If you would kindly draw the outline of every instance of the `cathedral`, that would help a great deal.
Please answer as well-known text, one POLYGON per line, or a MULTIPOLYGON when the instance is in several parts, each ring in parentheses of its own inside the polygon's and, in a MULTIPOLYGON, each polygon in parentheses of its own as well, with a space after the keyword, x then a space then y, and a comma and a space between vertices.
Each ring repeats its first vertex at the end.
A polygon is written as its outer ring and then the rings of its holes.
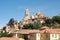
POLYGON ((37 21, 41 22, 39 23, 44 23, 45 21, 44 20, 48 18, 50 18, 45 16, 38 10, 40 9, 37 10, 36 15, 31 15, 33 16, 28 15, 30 14, 30 12, 28 8, 26 8, 25 13, 25 15, 22 21, 20 21, 20 25, 22 28, 24 24, 33 23, 37 21))
POLYGON ((18 30, 19 30, 18 27, 19 25, 21 29, 22 27, 23 29, 23 26, 24 24, 33 23, 37 21, 41 23, 44 23, 46 21, 44 20, 50 17, 47 17, 40 12, 39 9, 37 10, 36 15, 31 15, 33 16, 28 15, 30 14, 30 12, 28 8, 26 8, 25 13, 25 15, 23 19, 19 22, 15 21, 17 22, 14 22, 14 28, 10 28, 10 26, 8 25, 6 25, 6 31, 8 32, 10 30, 15 30, 13 29, 18 30))

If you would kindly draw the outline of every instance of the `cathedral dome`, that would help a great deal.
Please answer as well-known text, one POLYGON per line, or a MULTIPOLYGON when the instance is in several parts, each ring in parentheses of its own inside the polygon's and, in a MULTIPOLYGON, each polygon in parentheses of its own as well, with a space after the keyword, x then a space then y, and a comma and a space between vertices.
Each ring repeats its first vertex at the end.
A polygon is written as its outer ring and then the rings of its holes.
POLYGON ((36 15, 40 15, 41 14, 39 10, 38 9, 36 15))

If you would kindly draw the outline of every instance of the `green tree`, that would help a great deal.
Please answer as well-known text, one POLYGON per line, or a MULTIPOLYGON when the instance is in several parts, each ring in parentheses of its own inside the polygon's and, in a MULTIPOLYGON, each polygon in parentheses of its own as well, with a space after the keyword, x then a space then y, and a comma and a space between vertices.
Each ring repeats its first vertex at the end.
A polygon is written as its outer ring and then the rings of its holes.
POLYGON ((5 28, 7 27, 3 27, 3 30, 7 29, 5 28))
POLYGON ((26 23, 23 27, 25 28, 23 29, 33 29, 33 24, 31 23, 27 24, 26 23))
POLYGON ((20 38, 24 38, 24 35, 23 34, 19 34, 18 37, 20 38))
POLYGON ((9 34, 9 33, 5 31, 3 32, 4 31, 0 32, 0 37, 12 37, 12 34, 9 34))
POLYGON ((55 24, 56 22, 60 24, 60 16, 53 16, 52 19, 55 24))
POLYGON ((60 24, 58 23, 54 23, 53 26, 54 24, 54 28, 60 28, 60 24))
POLYGON ((14 24, 14 18, 11 18, 8 23, 8 25, 13 26, 14 24))
POLYGON ((33 23, 26 24, 22 27, 24 27, 24 29, 40 29, 42 26, 43 25, 39 22, 35 22, 33 23))
POLYGON ((43 25, 39 22, 34 22, 33 30, 34 29, 40 29, 42 26, 43 25))
POLYGON ((53 25, 53 20, 51 19, 45 19, 45 25, 49 27, 52 27, 53 25))

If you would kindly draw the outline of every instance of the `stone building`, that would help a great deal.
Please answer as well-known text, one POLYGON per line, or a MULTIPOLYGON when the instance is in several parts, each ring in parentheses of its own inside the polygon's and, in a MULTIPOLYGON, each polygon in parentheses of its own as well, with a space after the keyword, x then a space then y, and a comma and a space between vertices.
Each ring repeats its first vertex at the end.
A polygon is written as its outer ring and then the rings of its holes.
POLYGON ((44 20, 50 17, 47 17, 40 12, 39 9, 37 10, 36 15, 32 15, 31 17, 30 14, 29 16, 30 12, 28 8, 26 8, 25 13, 25 15, 22 21, 21 20, 19 25, 21 26, 19 27, 23 27, 24 24, 33 23, 37 21, 41 22, 39 23, 44 23, 46 21, 44 20))
POLYGON ((33 23, 37 21, 41 23, 45 23, 45 19, 50 18, 48 17, 47 17, 40 12, 39 9, 37 10, 36 15, 31 15, 33 16, 28 15, 30 14, 30 12, 28 8, 26 8, 25 13, 25 15, 22 20, 18 22, 19 21, 15 21, 12 29, 11 27, 8 29, 8 25, 6 25, 6 30, 8 30, 14 29, 18 30, 18 25, 20 28, 24 28, 23 27, 24 24, 33 23))
POLYGON ((60 29, 49 29, 49 28, 45 26, 46 27, 43 27, 39 30, 35 30, 23 29, 20 30, 15 32, 11 32, 15 35, 14 36, 18 38, 18 34, 21 34, 24 35, 22 34, 26 35, 27 39, 25 40, 60 40, 60 29))

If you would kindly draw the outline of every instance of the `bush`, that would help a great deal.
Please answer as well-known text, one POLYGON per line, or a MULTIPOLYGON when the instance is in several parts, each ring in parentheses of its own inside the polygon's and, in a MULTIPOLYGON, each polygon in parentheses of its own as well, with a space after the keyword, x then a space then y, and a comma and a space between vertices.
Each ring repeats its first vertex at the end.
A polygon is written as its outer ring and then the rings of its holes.
POLYGON ((20 38, 24 38, 24 35, 20 34, 18 37, 20 38))

